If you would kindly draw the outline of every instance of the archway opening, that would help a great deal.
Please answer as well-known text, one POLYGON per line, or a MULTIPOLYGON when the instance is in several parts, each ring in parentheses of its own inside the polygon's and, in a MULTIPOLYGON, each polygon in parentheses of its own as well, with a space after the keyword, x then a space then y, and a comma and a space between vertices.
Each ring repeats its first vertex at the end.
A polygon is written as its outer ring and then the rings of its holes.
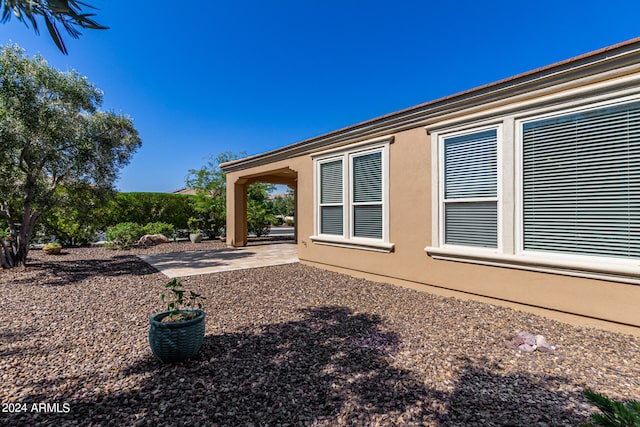
POLYGON ((249 241, 249 235, 247 223, 247 216, 248 212, 247 205, 248 202, 247 191, 248 186, 255 183, 264 183, 269 184, 284 185, 292 190, 294 199, 293 232, 293 241, 297 243, 297 213, 298 209, 297 186, 297 172, 287 167, 248 175, 244 175, 227 183, 227 245, 234 247, 246 246, 249 241))

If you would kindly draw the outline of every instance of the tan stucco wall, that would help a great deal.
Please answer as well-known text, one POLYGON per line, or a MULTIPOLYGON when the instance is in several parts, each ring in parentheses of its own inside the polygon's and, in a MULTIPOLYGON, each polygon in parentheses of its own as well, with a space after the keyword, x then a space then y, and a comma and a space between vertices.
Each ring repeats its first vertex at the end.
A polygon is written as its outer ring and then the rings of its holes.
MULTIPOLYGON (((265 165, 227 174, 227 185, 231 188, 244 177, 270 173, 269 171, 287 167, 297 172, 298 205, 297 210, 298 256, 302 263, 433 292, 478 299, 536 312, 565 321, 584 325, 599 326, 624 332, 640 335, 640 286, 636 285, 514 269, 432 259, 423 249, 432 242, 432 217, 431 151, 430 138, 424 128, 417 128, 395 134, 389 150, 390 220, 390 241, 395 244, 394 252, 386 253, 323 245, 311 241, 309 237, 314 235, 314 201, 313 160, 309 154, 265 165), (619 324, 603 323, 602 320, 619 324)), ((234 219, 233 189, 228 202, 229 215, 228 232, 240 218, 234 219)))
MULTIPOLYGON (((302 155, 275 157, 281 159, 259 166, 243 166, 242 170, 228 173, 228 231, 236 229, 237 236, 243 235, 242 222, 241 199, 233 199, 235 184, 288 167, 297 173, 297 228, 298 254, 301 262, 389 282, 441 292, 460 292, 472 298, 491 298, 494 303, 521 304, 521 308, 534 311, 542 309, 547 315, 579 320, 572 323, 591 324, 598 321, 612 322, 624 331, 640 335, 640 274, 630 271, 637 284, 606 280, 606 275, 592 275, 588 278, 562 273, 552 268, 545 272, 527 270, 528 266, 504 267, 434 259, 425 252, 425 247, 433 245, 433 188, 432 144, 439 132, 462 126, 472 127, 481 122, 501 123, 507 132, 503 132, 504 160, 501 170, 511 170, 510 174, 503 174, 503 205, 512 211, 503 211, 503 224, 515 225, 515 167, 515 120, 525 111, 538 109, 543 112, 629 96, 640 97, 640 64, 633 60, 626 67, 617 67, 607 73, 589 75, 582 80, 562 79, 555 85, 542 85, 534 90, 497 95, 493 101, 464 108, 458 107, 406 130, 370 133, 369 138, 394 137, 389 147, 389 240, 395 249, 390 253, 325 245, 310 239, 314 234, 314 182, 312 153, 368 140, 363 137, 332 141, 302 155)), ((515 238, 503 238, 505 253, 514 254, 515 238)))

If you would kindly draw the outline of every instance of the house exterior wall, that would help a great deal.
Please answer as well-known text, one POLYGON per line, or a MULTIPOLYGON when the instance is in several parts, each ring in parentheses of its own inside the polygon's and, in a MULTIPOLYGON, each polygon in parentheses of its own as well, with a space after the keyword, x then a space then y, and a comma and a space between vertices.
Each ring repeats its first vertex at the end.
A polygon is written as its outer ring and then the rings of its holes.
POLYGON ((390 240, 396 245, 392 253, 384 253, 316 244, 304 237, 313 235, 313 179, 299 180, 300 213, 298 217, 301 242, 297 245, 300 260, 323 268, 346 272, 378 280, 408 285, 420 289, 420 284, 496 299, 496 303, 506 301, 630 325, 640 328, 640 286, 554 274, 434 259, 426 254, 424 249, 432 239, 432 197, 430 139, 423 127, 396 134, 390 150, 390 240))
MULTIPOLYGON (((331 246, 315 243, 308 238, 314 234, 314 192, 313 159, 307 155, 268 165, 243 171, 244 175, 257 175, 285 165, 297 172, 298 200, 296 219, 298 227, 298 256, 301 262, 318 267, 438 293, 449 290, 454 292, 444 294, 470 298, 489 297, 485 301, 501 304, 511 302, 515 308, 526 309, 545 308, 544 315, 588 325, 588 319, 562 317, 566 313, 628 325, 632 328, 619 327, 615 329, 633 333, 640 331, 640 286, 635 285, 508 268, 479 265, 471 263, 437 260, 427 255, 424 249, 432 239, 432 200, 430 139, 423 127, 397 133, 390 149, 390 239, 395 245, 393 252, 387 253, 331 246)), ((228 185, 238 181, 238 173, 231 173, 227 175, 228 185)), ((234 205, 229 205, 230 212, 234 212, 234 205)))
POLYGON ((640 262, 627 264, 622 274, 609 274, 606 268, 593 270, 572 266, 562 268, 562 254, 537 263, 518 252, 518 236, 508 234, 518 228, 518 168, 519 120, 524 117, 620 100, 640 100, 640 63, 632 61, 628 68, 614 67, 607 73, 590 72, 582 78, 542 85, 535 90, 497 96, 491 101, 428 117, 417 125, 387 130, 372 135, 375 143, 380 137, 388 138, 388 234, 391 250, 357 247, 324 241, 317 236, 317 178, 316 165, 318 153, 328 149, 335 150, 366 144, 367 138, 343 138, 339 141, 323 145, 254 166, 249 165, 227 171, 228 202, 228 232, 243 220, 234 193, 242 183, 286 166, 297 173, 297 245, 300 262, 318 267, 448 295, 467 297, 516 307, 579 324, 600 326, 640 335, 640 262), (501 192, 500 210, 502 221, 501 251, 507 255, 462 255, 439 248, 439 208, 438 146, 441 135, 458 130, 472 129, 488 125, 499 126, 501 158, 500 168, 510 172, 499 175, 501 192))

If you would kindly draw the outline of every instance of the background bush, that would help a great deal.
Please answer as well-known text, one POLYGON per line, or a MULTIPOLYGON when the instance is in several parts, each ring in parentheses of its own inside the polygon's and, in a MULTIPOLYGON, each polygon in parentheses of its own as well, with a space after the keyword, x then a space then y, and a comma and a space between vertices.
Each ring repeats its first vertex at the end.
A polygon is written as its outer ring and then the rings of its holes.
POLYGON ((91 187, 70 186, 64 185, 57 189, 58 204, 43 217, 38 228, 38 238, 47 242, 52 235, 65 246, 85 245, 95 240, 96 233, 103 232, 109 228, 122 223, 156 224, 142 234, 163 234, 170 238, 175 229, 186 229, 188 218, 196 214, 192 204, 195 196, 180 194, 158 193, 127 193, 99 192, 91 187))
MULTIPOLYGON (((200 222, 198 228, 211 238, 225 233, 226 217, 226 199, 224 174, 218 171, 214 173, 204 168, 197 173, 203 174, 210 173, 216 178, 210 178, 202 188, 196 187, 197 195, 137 192, 128 193, 100 192, 90 186, 69 185, 61 186, 57 189, 58 204, 43 217, 38 228, 38 238, 43 241, 49 241, 52 235, 65 246, 84 245, 96 240, 96 234, 106 231, 110 227, 125 223, 148 224, 157 224, 143 230, 143 234, 162 234, 171 238, 174 232, 181 236, 180 230, 189 229, 188 220, 192 216, 200 222)), ((293 193, 270 200, 269 193, 275 187, 264 184, 253 184, 248 187, 248 231, 259 236, 268 235, 271 224, 280 224, 282 219, 293 214, 293 193)), ((112 246, 119 247, 122 243, 116 243, 110 238, 112 246)), ((126 239, 125 245, 133 244, 126 239)))
POLYGON ((145 233, 143 227, 137 223, 133 222, 123 222, 125 223, 120 223, 108 228, 106 232, 106 238, 109 246, 118 249, 124 249, 132 247, 145 233))
POLYGON ((96 188, 90 185, 83 185, 79 183, 59 185, 55 192, 56 204, 45 213, 36 229, 35 238, 47 242, 53 235, 63 246, 72 246, 83 245, 95 241, 96 233, 105 229, 104 225, 101 221, 102 212, 116 194, 112 191, 96 188))
POLYGON ((161 234, 169 238, 171 238, 176 228, 171 224, 163 222, 152 222, 147 224, 143 228, 144 234, 161 234))
POLYGON ((134 222, 140 224, 159 222, 170 224, 176 229, 186 229, 188 217, 196 216, 192 203, 195 196, 182 194, 158 193, 133 192, 129 193, 118 193, 101 214, 100 222, 110 226, 126 222, 134 222))

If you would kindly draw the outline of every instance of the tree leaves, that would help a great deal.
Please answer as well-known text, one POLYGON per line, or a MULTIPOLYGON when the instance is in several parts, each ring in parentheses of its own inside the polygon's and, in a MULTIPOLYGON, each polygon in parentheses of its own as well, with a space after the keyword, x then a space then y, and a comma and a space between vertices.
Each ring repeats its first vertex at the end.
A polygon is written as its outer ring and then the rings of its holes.
POLYGON ((130 118, 110 112, 99 111, 103 93, 77 72, 61 72, 49 66, 42 57, 27 58, 17 44, 0 49, 0 163, 4 166, 0 172, 0 217, 7 221, 12 234, 13 255, 19 264, 25 261, 30 237, 36 223, 44 213, 57 204, 61 195, 55 191, 60 184, 83 184, 106 189, 112 188, 120 168, 127 164, 141 142, 130 118))
MULTIPOLYGON (((237 154, 229 152, 219 153, 216 157, 209 157, 207 163, 199 169, 190 169, 186 181, 186 186, 196 189, 196 196, 193 203, 194 209, 199 215, 199 219, 206 223, 208 228, 216 234, 225 228, 226 221, 226 175, 220 168, 220 164, 235 160, 246 153, 242 152, 237 154)), ((248 199, 247 214, 248 231, 258 236, 267 235, 269 231, 270 223, 273 219, 271 204, 268 198, 268 193, 275 188, 272 184, 254 183, 247 186, 247 195, 248 199)))
POLYGON ((50 36, 60 51, 66 55, 68 52, 57 25, 61 24, 71 37, 77 39, 81 34, 77 27, 89 29, 109 29, 93 20, 95 14, 87 13, 82 13, 82 8, 97 9, 86 3, 75 0, 3 0, 3 8, 1 22, 5 23, 9 21, 12 15, 29 27, 29 22, 37 35, 40 32, 36 18, 42 16, 50 36))

